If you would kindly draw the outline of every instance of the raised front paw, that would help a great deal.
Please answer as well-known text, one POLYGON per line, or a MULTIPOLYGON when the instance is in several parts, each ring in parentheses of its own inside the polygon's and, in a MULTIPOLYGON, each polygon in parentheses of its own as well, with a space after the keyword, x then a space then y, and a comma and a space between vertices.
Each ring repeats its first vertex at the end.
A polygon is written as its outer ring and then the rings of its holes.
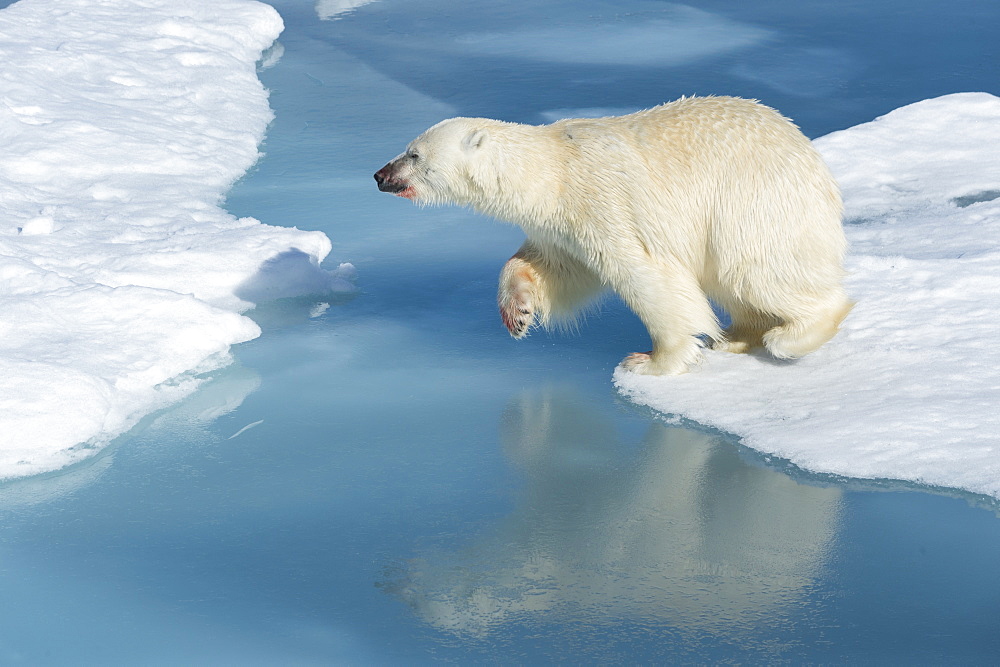
POLYGON ((515 257, 508 261, 501 274, 498 292, 498 306, 503 323, 514 338, 523 338, 536 320, 537 288, 537 280, 530 265, 522 259, 515 257))
POLYGON ((534 322, 534 315, 533 310, 529 301, 522 301, 515 298, 511 298, 500 303, 500 309, 501 319, 511 335, 515 338, 521 338, 525 336, 528 330, 534 322))

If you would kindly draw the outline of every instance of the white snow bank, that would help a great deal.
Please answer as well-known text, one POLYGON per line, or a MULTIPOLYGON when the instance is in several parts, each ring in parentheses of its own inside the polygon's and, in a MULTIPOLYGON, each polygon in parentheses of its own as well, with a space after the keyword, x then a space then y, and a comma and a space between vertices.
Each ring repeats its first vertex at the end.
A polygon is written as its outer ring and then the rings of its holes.
POLYGON ((194 375, 227 363, 229 346, 259 336, 258 326, 238 313, 260 298, 343 288, 349 266, 337 275, 318 268, 331 246, 324 234, 266 226, 251 218, 237 219, 219 208, 224 193, 258 158, 257 147, 272 116, 265 91, 256 77, 255 62, 282 30, 282 20, 270 6, 249 0, 23 0, 0 12, 0 288, 0 479, 57 469, 85 457, 145 415, 191 392, 200 382, 194 375))
POLYGON ((737 434, 748 447, 783 457, 808 470, 861 478, 888 478, 955 488, 1000 497, 1000 350, 994 342, 1000 313, 1000 99, 980 92, 945 96, 903 107, 870 123, 822 137, 815 142, 840 181, 845 196, 847 233, 850 243, 848 290, 858 302, 838 336, 820 351, 793 363, 780 363, 761 356, 708 352, 702 366, 681 377, 642 377, 617 369, 614 378, 619 390, 639 403, 737 434))

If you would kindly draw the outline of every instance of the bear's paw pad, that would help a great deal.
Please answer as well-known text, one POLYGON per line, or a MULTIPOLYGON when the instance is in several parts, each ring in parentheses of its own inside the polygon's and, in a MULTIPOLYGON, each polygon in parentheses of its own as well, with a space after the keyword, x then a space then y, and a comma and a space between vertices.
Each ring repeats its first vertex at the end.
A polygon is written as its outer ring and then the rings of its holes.
POLYGON ((513 338, 523 338, 534 321, 534 310, 529 299, 522 293, 503 300, 500 304, 501 319, 513 338))

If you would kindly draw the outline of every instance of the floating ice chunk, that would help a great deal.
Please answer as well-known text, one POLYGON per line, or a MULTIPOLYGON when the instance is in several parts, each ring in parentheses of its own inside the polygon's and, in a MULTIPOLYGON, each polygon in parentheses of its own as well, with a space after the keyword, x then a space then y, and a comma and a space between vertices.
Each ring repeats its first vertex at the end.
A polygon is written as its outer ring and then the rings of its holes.
POLYGON ((323 302, 316 304, 310 309, 309 316, 312 319, 320 317, 328 311, 330 307, 330 304, 326 302, 323 302))
POLYGON ((232 435, 227 438, 227 439, 231 440, 237 437, 247 431, 265 422, 263 419, 253 422, 248 424, 240 429, 232 435))
POLYGON ((284 46, 279 42, 275 42, 273 45, 264 51, 258 63, 258 69, 263 70, 274 66, 280 61, 284 54, 285 50, 284 46))

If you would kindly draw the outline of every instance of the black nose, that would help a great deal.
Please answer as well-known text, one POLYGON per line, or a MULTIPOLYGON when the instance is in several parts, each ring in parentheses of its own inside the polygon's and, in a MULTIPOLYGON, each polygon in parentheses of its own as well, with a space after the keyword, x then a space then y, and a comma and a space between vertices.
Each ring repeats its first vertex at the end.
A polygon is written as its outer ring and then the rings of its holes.
POLYGON ((391 174, 390 165, 387 165, 374 174, 374 178, 380 191, 390 193, 397 193, 402 191, 407 187, 406 183, 402 182, 397 178, 391 174))

